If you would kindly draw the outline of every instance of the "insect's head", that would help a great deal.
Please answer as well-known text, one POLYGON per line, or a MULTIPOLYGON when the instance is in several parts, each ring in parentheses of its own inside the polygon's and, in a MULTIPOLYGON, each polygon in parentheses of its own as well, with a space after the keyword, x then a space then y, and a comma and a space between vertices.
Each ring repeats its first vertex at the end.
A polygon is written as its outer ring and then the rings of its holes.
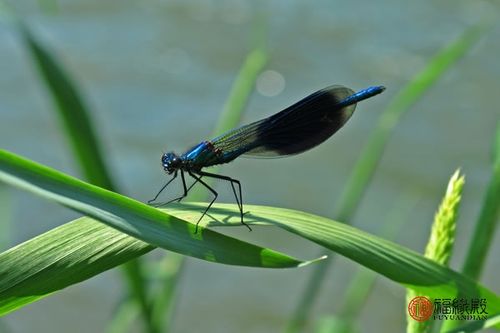
POLYGON ((161 158, 161 162, 164 169, 168 174, 171 174, 182 166, 182 161, 174 152, 170 152, 168 153, 164 153, 161 158))

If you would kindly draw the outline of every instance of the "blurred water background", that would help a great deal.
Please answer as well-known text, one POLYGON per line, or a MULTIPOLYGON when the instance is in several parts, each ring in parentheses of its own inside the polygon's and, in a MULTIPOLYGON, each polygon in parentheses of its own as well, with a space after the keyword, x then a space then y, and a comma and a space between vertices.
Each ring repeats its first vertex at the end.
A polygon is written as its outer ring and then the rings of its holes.
MULTIPOLYGON (((314 91, 332 84, 342 84, 356 90, 380 83, 388 88, 384 94, 360 103, 349 123, 330 140, 313 150, 291 158, 267 160, 241 159, 223 167, 221 172, 242 181, 245 203, 281 206, 329 216, 360 151, 381 112, 395 93, 440 49, 462 33, 469 25, 499 17, 500 7, 493 2, 460 0, 402 2, 393 0, 369 1, 277 1, 269 2, 192 0, 188 1, 58 1, 19 1, 13 4, 40 40, 54 51, 78 83, 90 108, 113 176, 125 193, 144 202, 152 197, 167 178, 160 168, 160 153, 169 150, 180 152, 210 136, 240 65, 254 44, 255 17, 266 17, 270 60, 250 101, 242 123, 253 121, 274 113, 314 91)), ((384 220, 408 206, 403 228, 395 241, 422 253, 435 211, 452 172, 460 166, 466 177, 452 268, 460 268, 491 170, 491 144, 500 113, 498 108, 500 25, 495 23, 478 44, 406 115, 392 137, 375 177, 353 222, 355 226, 377 235, 384 220)), ((292 270, 270 270, 228 267, 188 258, 178 294, 173 332, 276 332, 283 328, 300 296, 311 267, 292 270)), ((49 99, 15 30, 7 24, 0 25, 0 147, 74 175, 79 175, 49 99)), ((121 295, 122 283, 116 269, 12 313, 4 319, 11 332, 101 332, 106 326, 121 295)), ((13 215, 10 245, 16 244, 77 217, 76 213, 23 192, 11 190, 13 215)), ((359 323, 362 331, 400 332, 405 325, 404 288, 380 277, 359 323)), ((227 233, 307 259, 317 256, 318 246, 271 228, 257 228, 250 234, 243 228, 232 228, 227 233)), ((338 257, 314 311, 316 319, 335 311, 339 298, 357 265, 338 257)), ((489 255, 482 282, 499 293, 500 256, 489 255)), ((234 202, 227 184, 217 184, 221 202, 234 202)), ((499 235, 489 253, 500 253, 499 235)), ((172 197, 182 188, 171 188, 172 197)))

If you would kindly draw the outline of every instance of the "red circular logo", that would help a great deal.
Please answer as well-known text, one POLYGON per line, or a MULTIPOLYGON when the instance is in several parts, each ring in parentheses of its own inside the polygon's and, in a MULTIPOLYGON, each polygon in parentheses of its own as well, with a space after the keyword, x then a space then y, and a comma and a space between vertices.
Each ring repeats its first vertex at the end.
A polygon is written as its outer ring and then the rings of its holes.
POLYGON ((432 316, 433 312, 433 304, 428 298, 421 296, 417 296, 410 301, 408 305, 408 311, 410 316, 415 320, 421 322, 428 320, 432 316))

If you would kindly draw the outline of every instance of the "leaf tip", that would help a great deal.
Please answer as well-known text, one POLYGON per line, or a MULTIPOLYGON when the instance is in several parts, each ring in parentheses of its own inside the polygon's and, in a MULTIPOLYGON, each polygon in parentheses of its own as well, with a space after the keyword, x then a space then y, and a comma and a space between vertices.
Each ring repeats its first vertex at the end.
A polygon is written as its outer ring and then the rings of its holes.
POLYGON ((326 259, 328 256, 326 255, 324 255, 318 258, 303 262, 297 265, 299 266, 296 267, 303 267, 313 263, 315 263, 322 260, 326 259))

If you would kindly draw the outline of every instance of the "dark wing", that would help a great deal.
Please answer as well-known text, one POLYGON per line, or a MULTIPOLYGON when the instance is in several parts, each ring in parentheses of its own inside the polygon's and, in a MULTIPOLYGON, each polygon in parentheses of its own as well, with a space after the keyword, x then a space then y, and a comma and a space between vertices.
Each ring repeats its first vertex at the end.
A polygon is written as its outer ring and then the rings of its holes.
POLYGON ((258 157, 273 157, 297 154, 313 148, 327 139, 342 127, 354 112, 356 103, 342 107, 339 103, 355 93, 351 89, 341 86, 332 86, 316 92, 278 113, 269 117, 242 127, 232 130, 212 140, 213 145, 224 153, 229 160, 233 159, 242 154, 258 157))

